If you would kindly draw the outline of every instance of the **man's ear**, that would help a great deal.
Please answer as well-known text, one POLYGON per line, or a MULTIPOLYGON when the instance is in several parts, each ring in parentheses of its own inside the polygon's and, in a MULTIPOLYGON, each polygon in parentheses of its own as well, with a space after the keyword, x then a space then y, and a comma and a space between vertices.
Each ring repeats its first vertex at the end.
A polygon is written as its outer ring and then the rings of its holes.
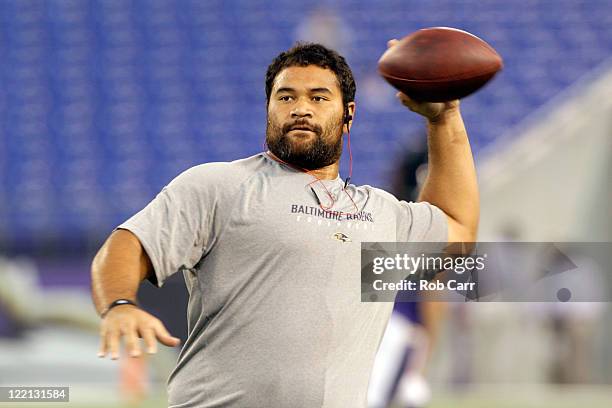
POLYGON ((348 133, 352 125, 353 119, 354 121, 355 115, 356 106, 355 102, 349 102, 345 111, 344 124, 343 129, 344 133, 348 133))

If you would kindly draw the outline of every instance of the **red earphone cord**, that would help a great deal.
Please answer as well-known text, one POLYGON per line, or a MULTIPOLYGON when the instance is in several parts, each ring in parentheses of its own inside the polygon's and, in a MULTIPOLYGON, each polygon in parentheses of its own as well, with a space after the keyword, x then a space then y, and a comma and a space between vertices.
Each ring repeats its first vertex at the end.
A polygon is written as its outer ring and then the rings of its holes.
MULTIPOLYGON (((293 169, 296 169, 310 175, 316 179, 307 184, 311 189, 321 209, 327 212, 331 212, 331 209, 336 201, 321 179, 320 179, 315 175, 311 173, 311 170, 305 169, 288 163, 284 161, 272 154, 268 154, 272 159, 293 169), (319 182, 323 187, 331 202, 331 203, 328 207, 323 206, 311 184, 319 182)), ((359 209, 353 198, 346 190, 352 175, 352 154, 350 140, 350 130, 347 123, 347 145, 349 152, 349 175, 344 184, 343 190, 349 198, 357 211, 353 215, 358 214, 359 209)), ((265 140, 264 143, 264 149, 271 153, 267 147, 265 140)))

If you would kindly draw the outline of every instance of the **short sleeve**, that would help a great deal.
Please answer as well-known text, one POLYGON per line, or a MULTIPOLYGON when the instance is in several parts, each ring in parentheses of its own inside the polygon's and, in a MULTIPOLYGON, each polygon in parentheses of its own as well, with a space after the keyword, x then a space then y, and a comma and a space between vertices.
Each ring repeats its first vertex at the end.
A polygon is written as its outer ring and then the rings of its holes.
POLYGON ((178 271, 193 268, 200 260, 203 255, 210 233, 208 218, 210 217, 214 198, 207 196, 189 170, 177 177, 158 194, 145 208, 117 227, 117 229, 126 229, 136 235, 151 260, 154 269, 157 286, 161 287, 166 279, 178 271))
POLYGON ((444 212, 437 207, 427 202, 413 202, 399 201, 400 209, 400 213, 398 221, 397 234, 398 241, 417 242, 448 242, 448 221, 444 212))

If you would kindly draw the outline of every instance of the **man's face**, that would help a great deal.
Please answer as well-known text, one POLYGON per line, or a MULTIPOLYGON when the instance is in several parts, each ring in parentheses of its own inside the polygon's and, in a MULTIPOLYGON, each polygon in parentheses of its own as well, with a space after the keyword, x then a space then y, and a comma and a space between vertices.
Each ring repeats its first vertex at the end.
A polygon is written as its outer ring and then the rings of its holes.
POLYGON ((335 74, 331 70, 312 65, 303 67, 295 66, 286 68, 276 76, 270 97, 267 115, 266 142, 271 152, 284 161, 309 170, 325 167, 338 161, 342 152, 343 110, 342 95, 335 74))

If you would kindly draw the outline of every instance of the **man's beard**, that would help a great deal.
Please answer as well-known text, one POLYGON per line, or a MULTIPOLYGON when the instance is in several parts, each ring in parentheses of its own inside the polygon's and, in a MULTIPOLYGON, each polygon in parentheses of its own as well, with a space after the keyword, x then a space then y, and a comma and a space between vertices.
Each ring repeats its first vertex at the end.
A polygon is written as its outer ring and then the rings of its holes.
POLYGON ((342 152, 342 126, 341 119, 337 120, 333 119, 328 122, 323 129, 320 125, 311 124, 307 119, 299 119, 281 126, 268 120, 266 131, 266 143, 270 151, 277 157, 283 161, 308 170, 318 169, 333 164, 339 160, 342 152), (304 144, 301 140, 294 140, 288 134, 293 126, 308 126, 314 133, 314 137, 304 144))

